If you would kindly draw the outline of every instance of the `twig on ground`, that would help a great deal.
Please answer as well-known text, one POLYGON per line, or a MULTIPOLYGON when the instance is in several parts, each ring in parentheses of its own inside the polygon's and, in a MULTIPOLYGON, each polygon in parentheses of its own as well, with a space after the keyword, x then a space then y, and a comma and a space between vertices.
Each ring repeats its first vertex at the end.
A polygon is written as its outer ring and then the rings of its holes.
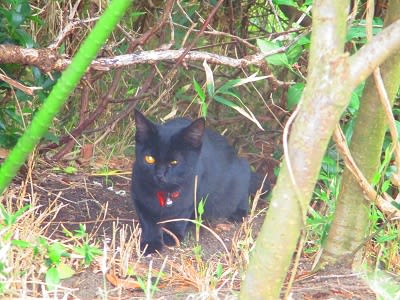
POLYGON ((162 230, 166 233, 172 237, 175 242, 175 247, 180 247, 180 242, 176 235, 171 231, 164 227, 162 227, 162 230))

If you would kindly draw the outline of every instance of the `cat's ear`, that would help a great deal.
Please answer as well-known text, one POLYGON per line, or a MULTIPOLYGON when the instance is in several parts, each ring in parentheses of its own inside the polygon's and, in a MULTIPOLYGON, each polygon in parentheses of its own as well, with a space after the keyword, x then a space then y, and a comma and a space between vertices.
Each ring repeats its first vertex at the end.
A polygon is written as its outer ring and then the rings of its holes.
POLYGON ((135 138, 137 142, 143 142, 149 139, 150 136, 156 133, 156 128, 154 124, 149 120, 141 113, 137 110, 135 108, 135 114, 134 112, 136 127, 136 131, 135 138))
POLYGON ((190 145, 196 148, 200 147, 202 144, 202 140, 205 130, 205 122, 204 118, 199 118, 191 123, 189 126, 184 129, 183 134, 183 139, 190 145))

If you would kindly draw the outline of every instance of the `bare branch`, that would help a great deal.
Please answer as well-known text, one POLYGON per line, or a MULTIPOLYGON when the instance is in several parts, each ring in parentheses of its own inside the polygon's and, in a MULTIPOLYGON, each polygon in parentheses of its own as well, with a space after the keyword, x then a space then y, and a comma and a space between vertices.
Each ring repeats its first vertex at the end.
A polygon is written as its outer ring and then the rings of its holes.
POLYGON ((60 45, 62 43, 66 36, 70 35, 71 33, 76 27, 81 25, 85 23, 88 23, 96 21, 100 18, 98 17, 93 17, 95 18, 91 18, 84 20, 80 20, 73 22, 67 24, 59 34, 55 40, 48 48, 51 50, 56 50, 60 45))
POLYGON ((12 79, 7 76, 0 74, 0 80, 1 80, 8 83, 10 85, 20 90, 26 94, 30 95, 30 96, 34 95, 34 91, 37 90, 42 89, 42 87, 28 87, 15 80, 12 79))
MULTIPOLYGON (((23 48, 15 45, 5 44, 0 46, 0 64, 15 63, 15 64, 30 65, 36 66, 45 72, 62 69, 66 67, 65 61, 56 51, 49 49, 45 48, 41 49, 33 49, 23 48)), ((68 60, 68 64, 70 63, 68 60)))
POLYGON ((379 195, 369 183, 359 168, 354 160, 346 143, 344 135, 342 131, 338 125, 334 132, 333 138, 340 153, 344 161, 346 166, 350 171, 358 182, 360 186, 363 191, 366 198, 373 203, 375 203, 380 210, 385 213, 391 216, 400 217, 400 211, 394 206, 390 203, 396 201, 387 194, 384 194, 383 197, 379 195))
MULTIPOLYGON (((55 52, 49 49, 27 49, 11 45, 0 45, 0 63, 13 63, 29 65, 34 65, 46 72, 53 71, 60 71, 66 68, 70 64, 71 60, 60 56, 55 52)), ((159 62, 166 62, 176 61, 185 51, 184 49, 178 50, 161 50, 142 51, 113 57, 99 58, 93 61, 90 67, 93 70, 100 70, 105 71, 117 68, 139 64, 153 64, 159 62)), ((275 49, 266 53, 259 53, 238 59, 207 52, 195 51, 189 51, 184 58, 185 62, 192 61, 197 61, 202 62, 206 61, 211 64, 223 65, 233 67, 243 67, 251 65, 260 66, 266 57, 286 51, 289 45, 275 49)))
POLYGON ((352 81, 351 84, 355 87, 369 76, 373 71, 376 68, 388 58, 392 54, 397 50, 400 49, 400 19, 387 27, 373 38, 370 42, 365 45, 355 54, 350 58, 349 65, 349 77, 352 81))

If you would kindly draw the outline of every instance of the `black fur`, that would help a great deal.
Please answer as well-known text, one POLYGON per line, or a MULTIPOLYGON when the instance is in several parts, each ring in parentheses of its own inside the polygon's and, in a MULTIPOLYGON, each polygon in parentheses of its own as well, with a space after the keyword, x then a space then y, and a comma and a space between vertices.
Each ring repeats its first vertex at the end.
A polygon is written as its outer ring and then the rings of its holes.
MULTIPOLYGON (((227 142, 225 138, 215 132, 205 128, 205 122, 203 118, 192 121, 180 118, 169 121, 163 125, 155 124, 144 117, 140 112, 135 111, 136 129, 136 161, 133 167, 133 175, 131 191, 133 200, 142 230, 141 249, 146 249, 146 254, 161 250, 163 244, 173 245, 175 241, 168 235, 163 233, 158 222, 166 220, 183 218, 188 219, 193 218, 194 212, 194 199, 195 177, 198 176, 196 200, 206 199, 204 218, 214 218, 225 217, 240 221, 247 215, 249 194, 254 192, 254 181, 259 179, 253 175, 247 161, 237 157, 236 152, 227 142), (158 191, 166 193, 178 192, 180 196, 174 199, 171 206, 161 206, 157 196, 158 191), (155 163, 150 164, 145 161, 145 155, 150 155, 155 158, 155 163)), ((183 221, 162 224, 173 233, 182 240, 186 232, 187 222, 183 221)))

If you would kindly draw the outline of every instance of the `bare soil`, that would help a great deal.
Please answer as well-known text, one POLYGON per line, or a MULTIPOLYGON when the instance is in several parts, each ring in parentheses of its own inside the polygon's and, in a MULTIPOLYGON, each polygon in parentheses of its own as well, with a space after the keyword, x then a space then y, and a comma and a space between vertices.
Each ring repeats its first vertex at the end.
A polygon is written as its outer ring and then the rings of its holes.
MULTIPOLYGON (((146 278, 150 262, 153 270, 160 270, 162 264, 167 257, 168 262, 163 270, 164 275, 158 285, 159 290, 155 294, 156 299, 237 299, 242 270, 230 271, 232 281, 216 280, 214 291, 207 291, 207 283, 210 287, 212 283, 200 282, 215 278, 215 274, 207 278, 207 265, 222 261, 224 270, 233 264, 239 268, 245 264, 236 260, 247 260, 246 254, 232 251, 236 243, 248 233, 254 240, 261 226, 267 205, 265 201, 260 201, 257 209, 260 213, 246 230, 241 224, 231 223, 224 220, 207 224, 223 242, 207 230, 202 229, 200 233, 201 259, 192 251, 196 247, 194 226, 190 229, 186 240, 176 247, 166 248, 161 253, 147 257, 140 257, 135 254, 130 257, 130 262, 141 267, 136 270, 136 274, 146 278), (226 262, 224 243, 235 262, 226 262)), ((114 224, 118 222, 119 226, 125 224, 134 230, 137 219, 130 198, 129 188, 130 184, 129 174, 121 176, 92 176, 88 174, 76 175, 54 174, 40 168, 35 171, 35 190, 39 195, 41 205, 46 206, 53 201, 60 201, 64 206, 53 220, 48 235, 60 239, 65 238, 62 227, 72 230, 78 229, 79 224, 85 224, 89 232, 101 241, 111 238, 114 224)), ((376 299, 374 294, 359 275, 347 269, 338 269, 325 273, 311 274, 310 269, 311 262, 306 258, 301 258, 290 294, 291 299, 376 299)), ((118 272, 118 268, 111 265, 108 271, 110 276, 105 279, 98 265, 82 270, 71 278, 62 281, 62 285, 71 289, 71 299, 100 299, 106 287, 108 299, 142 299, 145 295, 143 291, 131 283, 136 282, 136 277, 124 278, 118 272), (119 287, 114 286, 118 280, 119 287)), ((217 270, 218 263, 214 266, 217 270)))

